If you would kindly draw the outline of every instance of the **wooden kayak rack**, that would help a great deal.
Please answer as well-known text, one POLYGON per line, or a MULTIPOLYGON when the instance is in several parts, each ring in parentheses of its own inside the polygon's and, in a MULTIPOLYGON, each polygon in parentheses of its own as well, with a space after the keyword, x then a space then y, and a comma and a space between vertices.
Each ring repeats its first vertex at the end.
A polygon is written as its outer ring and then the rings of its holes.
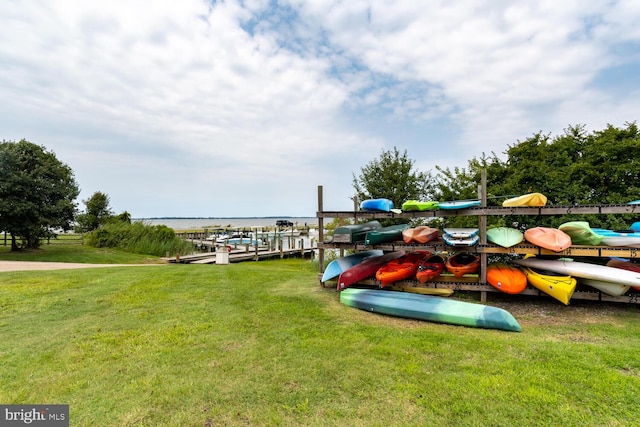
MULTIPOLYGON (((350 211, 323 211, 323 187, 318 185, 318 209, 317 214, 319 234, 317 247, 320 267, 319 281, 324 270, 325 250, 339 249, 342 255, 347 249, 357 252, 374 248, 389 251, 403 250, 407 251, 424 250, 435 252, 466 251, 479 254, 481 261, 480 273, 472 277, 464 277, 460 279, 454 277, 440 276, 437 282, 420 283, 416 281, 404 281, 403 285, 451 289, 458 291, 480 292, 481 301, 486 301, 488 293, 499 293, 505 295, 487 283, 486 277, 487 257, 494 254, 541 255, 551 255, 561 257, 616 257, 636 259, 640 258, 640 248, 574 245, 561 252, 554 252, 526 242, 507 248, 487 243, 486 237, 487 217, 512 215, 531 216, 577 214, 640 214, 640 204, 622 204, 600 205, 524 207, 486 207, 486 175, 483 171, 482 182, 478 187, 478 194, 481 201, 481 207, 452 210, 415 211, 396 213, 392 212, 350 211), (351 218, 356 220, 436 218, 453 216, 478 216, 480 236, 480 242, 477 246, 452 248, 439 239, 424 245, 406 244, 402 241, 385 243, 376 245, 366 245, 362 242, 350 243, 325 242, 324 229, 325 218, 351 218)), ((632 289, 622 296, 612 296, 601 292, 594 288, 578 285, 571 300, 588 300, 640 304, 640 292, 632 289)), ((535 288, 528 286, 521 294, 552 298, 535 288)), ((374 278, 360 282, 365 285, 378 286, 374 278)))

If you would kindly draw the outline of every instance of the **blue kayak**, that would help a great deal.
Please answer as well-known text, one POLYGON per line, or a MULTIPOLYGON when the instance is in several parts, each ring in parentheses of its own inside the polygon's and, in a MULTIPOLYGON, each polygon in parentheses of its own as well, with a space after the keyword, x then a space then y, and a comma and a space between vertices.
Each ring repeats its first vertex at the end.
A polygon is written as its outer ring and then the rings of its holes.
POLYGON ((369 199, 362 201, 360 205, 360 209, 368 211, 390 212, 394 207, 393 203, 391 200, 383 198, 377 198, 375 199, 369 199))
POLYGON ((482 205, 480 200, 460 200, 462 201, 457 201, 439 202, 439 209, 451 210, 456 209, 461 209, 475 207, 482 205))

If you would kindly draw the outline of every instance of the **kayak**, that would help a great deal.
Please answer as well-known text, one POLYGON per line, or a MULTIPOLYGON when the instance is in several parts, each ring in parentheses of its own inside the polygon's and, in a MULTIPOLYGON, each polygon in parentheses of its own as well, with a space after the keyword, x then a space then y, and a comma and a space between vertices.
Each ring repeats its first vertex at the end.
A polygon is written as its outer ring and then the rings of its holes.
POLYGON ((416 273, 416 279, 421 283, 425 283, 429 281, 438 277, 444 271, 445 267, 445 260, 442 256, 438 255, 432 255, 432 256, 424 260, 418 265, 418 269, 416 273))
POLYGON ((333 242, 338 243, 353 243, 364 240, 367 232, 382 228, 382 224, 375 220, 360 224, 354 224, 337 227, 334 231, 333 238, 333 242))
POLYGON ((602 242, 603 236, 593 231, 587 221, 571 221, 560 225, 558 229, 566 233, 571 238, 572 244, 597 246, 602 242))
POLYGON ((640 233, 633 230, 616 231, 604 229, 596 228, 593 230, 598 234, 603 236, 601 243, 608 246, 637 248, 640 248, 640 233))
POLYGON ((527 283, 527 278, 523 271, 517 267, 501 263, 494 263, 487 266, 486 274, 487 282, 496 289, 508 294, 518 294, 525 290, 527 283))
POLYGON ((456 209, 462 209, 466 208, 477 207, 481 205, 481 200, 461 200, 459 201, 453 201, 439 202, 439 209, 451 210, 456 209))
POLYGON ((413 228, 408 228, 402 232, 402 237, 405 243, 409 244, 413 243, 417 243, 424 244, 436 239, 437 239, 439 234, 438 229, 427 226, 420 226, 413 228))
POLYGON ((376 198, 374 199, 369 199, 365 200, 360 203, 360 209, 363 210, 368 211, 389 212, 393 209, 394 205, 392 201, 388 199, 384 198, 376 198))
POLYGON ((371 312, 400 317, 463 326, 520 332, 522 328, 515 318, 507 311, 500 308, 435 296, 403 292, 391 292, 383 290, 355 289, 351 288, 340 293, 340 302, 348 306, 371 312))
POLYGON ((444 234, 452 238, 458 238, 462 239, 476 236, 479 232, 479 228, 444 228, 444 234))
POLYGON ((577 280, 571 276, 528 267, 523 267, 523 271, 527 278, 528 283, 537 289, 561 302, 566 305, 568 305, 577 285, 577 280))
POLYGON ((376 257, 371 257, 366 259, 360 263, 348 269, 341 273, 338 279, 337 290, 342 290, 364 279, 374 276, 379 268, 390 261, 391 261, 404 255, 405 251, 395 251, 376 257))
POLYGON ((368 231, 365 236, 364 243, 366 245, 372 245, 400 240, 402 239, 402 232, 408 228, 408 224, 399 224, 397 225, 393 225, 374 230, 368 231))
MULTIPOLYGON (((640 272, 640 265, 623 259, 617 258, 613 258, 608 261, 606 265, 610 267, 622 269, 636 272, 640 272)), ((640 291, 640 286, 632 286, 634 290, 640 291)))
POLYGON ((424 201, 412 200, 408 200, 402 204, 401 209, 406 212, 413 211, 420 211, 433 210, 438 209, 439 205, 439 201, 424 201))
POLYGON ((421 294, 426 295, 449 296, 455 292, 451 289, 439 288, 433 288, 405 285, 395 283, 391 285, 384 288, 385 290, 401 292, 407 292, 421 294))
POLYGON ((635 232, 640 232, 640 222, 634 222, 629 228, 635 232))
POLYGON ((471 237, 463 238, 454 238, 447 234, 443 234, 443 239, 446 244, 451 246, 462 247, 475 246, 479 241, 479 236, 476 235, 471 237))
POLYGON ((321 279, 321 282, 325 282, 339 276, 344 271, 358 264, 368 258, 384 255, 382 250, 369 250, 365 251, 359 252, 343 257, 334 260, 329 263, 326 268, 321 279))
POLYGON ((445 265, 446 269, 456 277, 461 278, 463 275, 477 273, 480 267, 480 258, 475 254, 464 252, 460 252, 446 259, 445 265))
POLYGON ((518 265, 555 272, 579 278, 585 278, 618 283, 623 285, 636 286, 640 286, 640 273, 596 264, 561 259, 551 260, 532 257, 533 258, 517 259, 511 261, 518 265))
POLYGON ((526 230, 524 233, 524 238, 529 242, 537 246, 557 252, 560 252, 570 247, 572 243, 571 238, 564 232, 558 229, 546 227, 535 227, 526 230))
POLYGON ((378 269, 375 276, 377 280, 381 283, 381 287, 385 287, 394 282, 407 279, 414 278, 416 274, 420 262, 432 254, 427 251, 414 251, 406 254, 389 262, 378 269))
POLYGON ((513 228, 507 227, 497 227, 486 230, 487 241, 506 248, 514 246, 522 242, 524 238, 523 233, 519 230, 513 228))
POLYGON ((503 207, 513 207, 530 206, 532 207, 545 206, 547 202, 547 197, 540 193, 530 193, 524 195, 508 199, 503 202, 503 207))
POLYGON ((623 285, 615 282, 598 280, 594 279, 580 278, 578 283, 592 287, 606 294, 613 296, 620 296, 626 293, 630 289, 630 285, 623 285))

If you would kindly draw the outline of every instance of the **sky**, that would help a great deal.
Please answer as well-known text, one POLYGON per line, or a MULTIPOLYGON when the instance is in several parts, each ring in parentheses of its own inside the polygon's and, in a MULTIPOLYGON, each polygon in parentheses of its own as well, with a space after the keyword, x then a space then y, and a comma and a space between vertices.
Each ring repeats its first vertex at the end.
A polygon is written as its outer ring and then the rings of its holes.
POLYGON ((466 167, 471 158, 493 152, 502 157, 508 147, 538 132, 559 136, 568 126, 583 125, 590 131, 637 121, 640 117, 640 3, 636 0, 579 1, 575 0, 432 0, 428 1, 356 0, 226 0, 111 0, 103 3, 78 0, 5 0, 0 2, 0 138, 7 141, 26 140, 44 146, 72 169, 81 191, 78 207, 96 191, 107 193, 114 213, 128 211, 134 218, 192 217, 316 216, 318 186, 323 185, 324 210, 352 210, 353 175, 359 176, 362 167, 394 147, 407 153, 417 171, 436 172, 435 167, 466 167))

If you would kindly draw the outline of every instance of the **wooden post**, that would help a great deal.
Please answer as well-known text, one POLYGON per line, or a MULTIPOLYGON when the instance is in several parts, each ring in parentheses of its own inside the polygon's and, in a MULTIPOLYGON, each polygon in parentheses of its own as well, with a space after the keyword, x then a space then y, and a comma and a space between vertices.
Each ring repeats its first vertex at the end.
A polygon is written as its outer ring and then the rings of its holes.
MULTIPOLYGON (((318 222, 318 243, 321 244, 324 242, 324 234, 323 217, 319 215, 323 210, 323 186, 318 184, 317 190, 317 194, 318 216, 317 214, 318 222)), ((319 272, 322 273, 324 272, 324 248, 320 247, 318 251, 319 268, 319 272)), ((320 284, 324 287, 324 282, 320 284)))
MULTIPOLYGON (((481 175, 481 182, 478 187, 478 197, 481 202, 481 207, 486 208, 486 194, 487 176, 486 169, 483 169, 481 175)), ((487 219, 486 215, 479 215, 479 222, 480 244, 485 246, 487 242, 486 235, 487 219)), ((487 257, 487 253, 483 251, 480 255, 481 263, 480 275, 479 279, 481 284, 484 285, 487 283, 486 277, 487 257)), ((486 302, 487 298, 487 291, 481 291, 481 302, 486 302)))

